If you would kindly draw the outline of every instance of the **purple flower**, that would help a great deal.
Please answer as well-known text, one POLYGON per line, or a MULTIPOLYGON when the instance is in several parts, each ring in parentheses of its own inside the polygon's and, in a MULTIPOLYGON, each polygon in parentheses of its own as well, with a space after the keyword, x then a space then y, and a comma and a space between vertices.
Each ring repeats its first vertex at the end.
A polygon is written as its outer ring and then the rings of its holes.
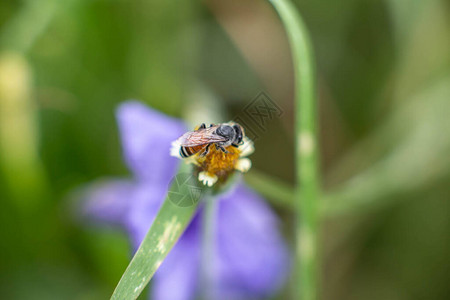
MULTIPOLYGON (((130 235, 134 249, 136 250, 149 229, 166 195, 169 184, 176 171, 179 160, 170 156, 169 150, 172 142, 186 131, 185 125, 180 121, 157 112, 136 101, 130 101, 121 105, 117 111, 117 115, 126 162, 135 176, 133 180, 118 179, 96 183, 87 189, 84 210, 87 215, 99 221, 122 226, 130 235)), ((207 263, 211 275, 212 291, 216 299, 260 299, 272 295, 285 281, 288 271, 288 251, 279 231, 277 218, 263 199, 242 183, 238 183, 231 190, 217 197, 218 204, 214 235, 215 239, 213 259, 207 263)), ((160 267, 153 280, 152 299, 161 300, 185 300, 194 299, 201 289, 200 281, 202 217, 200 208, 191 223, 160 267)))

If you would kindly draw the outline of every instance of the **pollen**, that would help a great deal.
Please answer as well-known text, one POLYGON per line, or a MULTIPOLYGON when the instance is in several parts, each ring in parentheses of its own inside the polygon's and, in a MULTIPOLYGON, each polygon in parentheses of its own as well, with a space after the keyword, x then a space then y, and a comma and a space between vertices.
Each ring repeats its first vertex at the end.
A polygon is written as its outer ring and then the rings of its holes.
POLYGON ((227 177, 234 171, 240 157, 241 152, 239 149, 232 146, 227 147, 226 149, 228 153, 224 153, 223 151, 216 149, 216 147, 212 146, 209 151, 207 155, 204 156, 196 155, 196 164, 198 167, 199 171, 205 172, 211 176, 214 175, 221 179, 227 177))

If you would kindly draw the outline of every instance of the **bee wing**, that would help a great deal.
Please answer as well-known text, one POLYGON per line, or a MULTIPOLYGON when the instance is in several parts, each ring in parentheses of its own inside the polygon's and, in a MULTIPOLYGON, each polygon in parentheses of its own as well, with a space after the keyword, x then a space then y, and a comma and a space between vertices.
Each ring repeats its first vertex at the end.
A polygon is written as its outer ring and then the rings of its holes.
POLYGON ((188 132, 181 136, 178 140, 181 146, 186 147, 191 147, 213 143, 226 141, 226 138, 215 134, 216 127, 209 127, 211 128, 201 129, 196 131, 188 132))

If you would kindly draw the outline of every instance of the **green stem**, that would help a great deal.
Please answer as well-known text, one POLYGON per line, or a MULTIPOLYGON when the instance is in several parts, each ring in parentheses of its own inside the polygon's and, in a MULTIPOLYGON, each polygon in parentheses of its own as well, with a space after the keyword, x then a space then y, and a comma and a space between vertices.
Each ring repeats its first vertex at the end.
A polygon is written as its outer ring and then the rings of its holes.
POLYGON ((202 244, 201 267, 202 296, 201 298, 206 300, 215 298, 213 294, 214 288, 214 278, 211 272, 214 268, 211 268, 211 264, 214 262, 215 244, 215 221, 217 205, 217 199, 211 196, 209 196, 204 198, 203 222, 202 223, 202 244))
POLYGON ((295 78, 295 85, 296 121, 295 128, 297 145, 296 150, 297 181, 295 205, 297 216, 297 241, 295 273, 296 286, 301 287, 295 291, 296 298, 311 300, 317 299, 318 255, 318 211, 319 183, 317 145, 316 118, 315 75, 310 41, 304 24, 294 5, 289 0, 270 0, 272 4, 278 13, 287 33, 292 53, 295 78))
POLYGON ((292 186, 282 181, 271 176, 258 171, 253 169, 252 171, 245 175, 245 179, 246 183, 257 191, 267 199, 271 202, 271 204, 280 208, 292 209, 294 201, 295 195, 294 190, 292 186))

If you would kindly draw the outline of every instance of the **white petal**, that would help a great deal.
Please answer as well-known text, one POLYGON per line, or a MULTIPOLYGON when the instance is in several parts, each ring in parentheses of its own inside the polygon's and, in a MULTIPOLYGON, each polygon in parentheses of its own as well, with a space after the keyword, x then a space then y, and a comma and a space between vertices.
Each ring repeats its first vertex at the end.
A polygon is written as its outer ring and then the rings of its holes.
POLYGON ((244 137, 243 142, 244 142, 239 148, 241 151, 240 155, 241 157, 245 157, 251 155, 255 150, 253 142, 248 137, 244 137))
POLYGON ((250 160, 251 159, 246 158, 242 158, 238 160, 235 166, 235 169, 239 171, 244 173, 248 171, 251 168, 252 164, 250 160))
POLYGON ((182 158, 180 154, 180 149, 181 145, 179 141, 177 140, 176 140, 171 143, 170 153, 170 157, 171 156, 182 159, 180 158, 182 158))
POLYGON ((205 185, 209 186, 210 187, 216 183, 218 179, 219 178, 215 175, 212 175, 207 172, 203 171, 199 173, 198 177, 199 181, 200 181, 205 185))

